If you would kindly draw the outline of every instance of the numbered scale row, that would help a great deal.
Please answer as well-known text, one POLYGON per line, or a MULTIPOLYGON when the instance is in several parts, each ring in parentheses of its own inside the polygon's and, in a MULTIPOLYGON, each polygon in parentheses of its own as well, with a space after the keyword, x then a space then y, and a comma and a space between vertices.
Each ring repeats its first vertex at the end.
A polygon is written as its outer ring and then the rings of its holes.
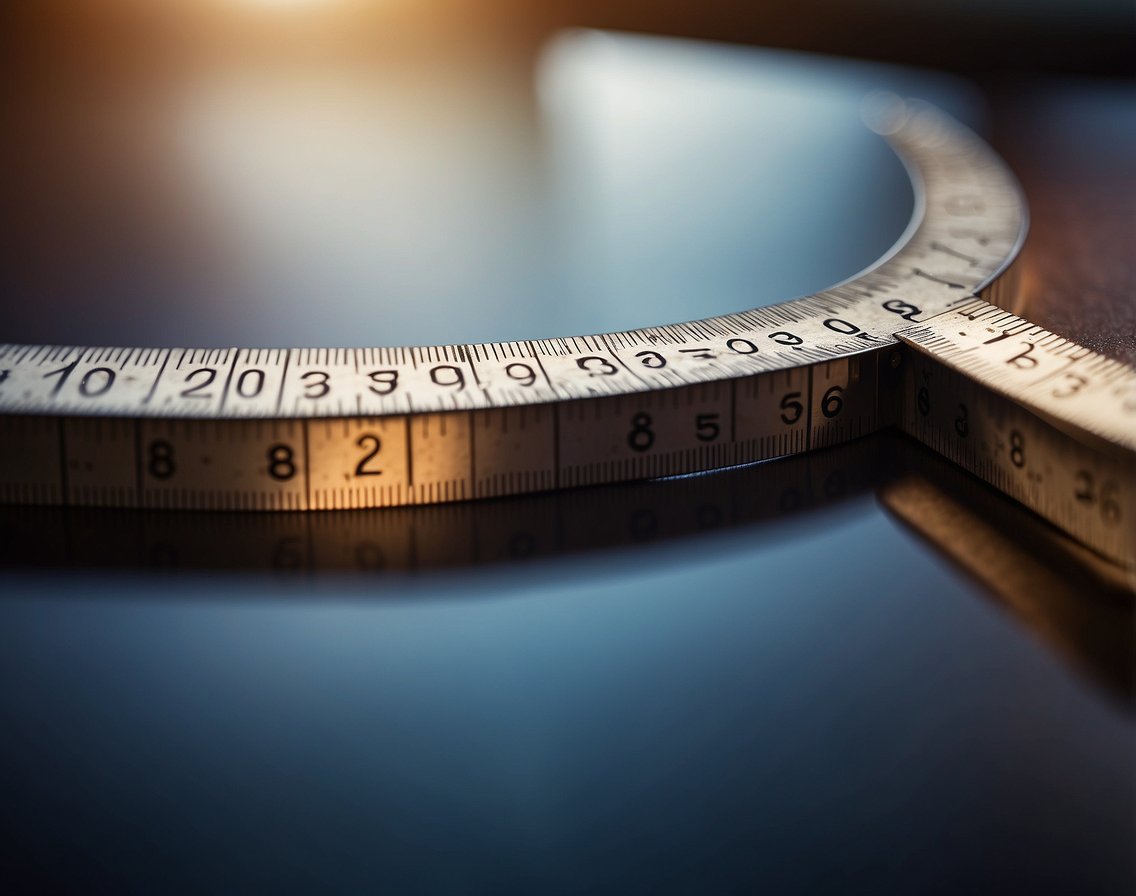
MULTIPOLYGON (((883 344, 897 325, 870 328, 834 315, 850 302, 833 296, 817 320, 812 319, 817 297, 740 316, 660 328, 666 335, 642 332, 527 343, 394 349, 134 349, 0 346, 0 410, 13 413, 183 417, 219 419, 372 416, 537 405, 568 399, 634 393, 726 379, 827 360, 883 344), (729 329, 687 339, 679 330, 728 324, 729 329)), ((885 300, 879 304, 903 323, 922 309, 897 300, 885 300)), ((862 306, 857 318, 872 318, 862 306)))
POLYGON ((899 437, 894 440, 865 439, 769 464, 752 464, 707 477, 675 477, 610 487, 563 490, 508 500, 324 513, 212 513, 32 507, 0 508, 9 537, 0 541, 0 567, 51 566, 55 567, 319 570, 366 572, 438 569, 511 562, 583 551, 609 550, 744 526, 754 538, 763 527, 775 538, 783 520, 860 495, 874 487, 881 473, 928 458, 930 453, 899 437))
POLYGON ((879 352, 873 351, 815 365, 744 378, 628 395, 471 411, 329 419, 223 420, 26 416, 0 417, 0 500, 8 502, 208 509, 288 510, 378 507, 460 500, 693 472, 793 454, 855 438, 879 427, 877 392, 879 352))

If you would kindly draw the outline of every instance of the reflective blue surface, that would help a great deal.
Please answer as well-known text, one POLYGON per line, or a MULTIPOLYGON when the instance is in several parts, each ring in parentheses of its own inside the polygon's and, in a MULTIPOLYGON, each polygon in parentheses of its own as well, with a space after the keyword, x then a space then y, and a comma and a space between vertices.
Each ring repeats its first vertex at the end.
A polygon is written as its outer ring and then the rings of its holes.
POLYGON ((567 336, 674 322, 751 308, 815 291, 850 277, 879 258, 899 237, 912 214, 911 182, 889 146, 860 123, 861 101, 878 88, 923 97, 975 125, 977 100, 953 80, 882 66, 583 31, 554 41, 527 72, 492 64, 426 65, 259 66, 191 73, 154 95, 108 94, 105 131, 95 128, 77 146, 66 125, 78 112, 60 104, 43 130, 50 145, 29 154, 23 179, 42 188, 27 199, 26 217, 57 204, 61 211, 35 245, 7 264, 6 340, 99 345, 286 346, 437 344, 567 336), (104 195, 122 221, 81 206, 87 194, 104 195))
MULTIPOLYGON (((1123 892, 1132 882, 1135 730, 1130 705, 1091 683, 867 493, 769 528, 760 539, 745 527, 659 544, 511 565, 380 575, 19 571, 0 572, 0 873, 40 889, 122 892, 628 893, 633 892, 1123 892)), ((897 161, 857 123, 858 96, 879 85, 930 98, 975 121, 969 94, 955 85, 911 73, 667 42, 597 37, 559 46, 540 70, 540 125, 496 135, 538 170, 509 164, 483 182, 474 143, 437 143, 441 168, 400 168, 421 184, 450 170, 459 188, 436 198, 456 236, 407 223, 406 252, 435 247, 420 258, 386 256, 389 219, 363 240, 354 211, 310 197, 280 195, 268 170, 259 186, 223 151, 212 157, 244 192, 227 195, 253 246, 243 303, 161 303, 129 299, 59 324, 145 342, 329 344, 534 336, 690 318, 807 292, 851 275, 894 242, 910 213, 910 192, 897 161), (415 296, 408 306, 381 300, 396 282, 415 296), (273 211, 294 200, 309 218, 273 211), (329 207, 344 230, 328 233, 329 207)), ((27 333, 48 322, 27 316, 27 333)))
POLYGON ((729 535, 708 554, 697 546, 505 572, 350 586, 285 581, 274 587, 233 578, 7 580, 0 643, 6 674, 0 704, 8 733, 0 744, 10 848, 47 878, 66 863, 64 875, 173 889, 390 889, 396 892, 630 892, 824 888, 947 891, 1013 885, 1034 892, 1100 892, 1130 871, 1132 721, 1085 688, 999 609, 983 600, 865 498, 757 549, 729 535))

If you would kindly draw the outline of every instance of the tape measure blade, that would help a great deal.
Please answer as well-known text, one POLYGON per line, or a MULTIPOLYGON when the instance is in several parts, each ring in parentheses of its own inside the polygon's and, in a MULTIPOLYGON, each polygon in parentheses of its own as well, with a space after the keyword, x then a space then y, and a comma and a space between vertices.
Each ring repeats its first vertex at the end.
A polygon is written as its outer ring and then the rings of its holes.
MULTIPOLYGON (((1026 398, 1053 391, 1057 378, 1044 359, 1047 347, 1060 358, 1066 357, 1061 343, 1033 325, 1019 326, 1020 319, 977 301, 898 335, 910 348, 901 393, 899 419, 901 429, 1016 500, 1111 561, 1131 569, 1136 564, 1136 464, 1126 444, 1111 441, 1102 434, 1114 431, 1113 422, 1090 429, 1081 426, 1086 414, 1100 413, 1093 407, 1060 417, 1056 426, 1053 413, 1039 413, 1026 398), (1023 368, 1015 359, 1036 357, 1038 362, 1023 368), (1024 348, 1015 341, 1023 334, 1034 348, 1024 348), (1024 373, 1032 375, 1028 383, 1021 380, 1024 373), (974 330, 982 329, 981 338, 975 339, 974 330), (1004 332, 1012 333, 1009 339, 998 338, 1004 332)), ((1080 370, 1078 363, 1099 371, 1098 357, 1079 349, 1068 365, 1054 368, 1059 373, 1080 370)), ((1105 396, 1122 404, 1107 381, 1103 386, 1105 396)), ((1087 390, 1092 382, 1088 374, 1083 378, 1087 390)))

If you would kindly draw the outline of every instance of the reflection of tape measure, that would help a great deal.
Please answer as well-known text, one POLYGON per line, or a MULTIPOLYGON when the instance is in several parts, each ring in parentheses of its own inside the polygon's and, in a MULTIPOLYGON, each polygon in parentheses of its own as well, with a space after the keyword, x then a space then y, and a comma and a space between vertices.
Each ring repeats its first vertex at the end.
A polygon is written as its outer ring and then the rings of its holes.
POLYGON ((684 473, 788 455, 850 439, 893 422, 1010 494, 1115 562, 1131 564, 1136 498, 1136 373, 972 298, 1005 287, 1005 271, 1025 232, 1021 194, 1003 165, 981 141, 930 107, 894 102, 876 118, 916 180, 917 208, 912 225, 890 256, 854 279, 805 299, 706 320, 598 336, 495 344, 379 349, 212 350, 0 346, 0 499, 6 502, 256 510, 323 509, 428 503, 684 473))

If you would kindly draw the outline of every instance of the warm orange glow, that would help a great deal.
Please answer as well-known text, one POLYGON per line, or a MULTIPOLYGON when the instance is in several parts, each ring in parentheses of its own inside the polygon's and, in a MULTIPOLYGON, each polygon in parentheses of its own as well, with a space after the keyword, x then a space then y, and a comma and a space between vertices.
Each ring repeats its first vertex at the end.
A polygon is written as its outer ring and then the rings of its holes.
POLYGON ((269 9, 276 8, 298 8, 340 5, 344 0, 232 0, 234 2, 245 6, 269 9))
POLYGON ((270 15, 274 13, 286 14, 293 13, 324 13, 341 11, 345 9, 359 9, 363 7, 372 7, 376 8, 394 5, 390 0, 381 0, 381 2, 364 2, 364 0, 213 0, 215 6, 236 11, 249 11, 270 15))

